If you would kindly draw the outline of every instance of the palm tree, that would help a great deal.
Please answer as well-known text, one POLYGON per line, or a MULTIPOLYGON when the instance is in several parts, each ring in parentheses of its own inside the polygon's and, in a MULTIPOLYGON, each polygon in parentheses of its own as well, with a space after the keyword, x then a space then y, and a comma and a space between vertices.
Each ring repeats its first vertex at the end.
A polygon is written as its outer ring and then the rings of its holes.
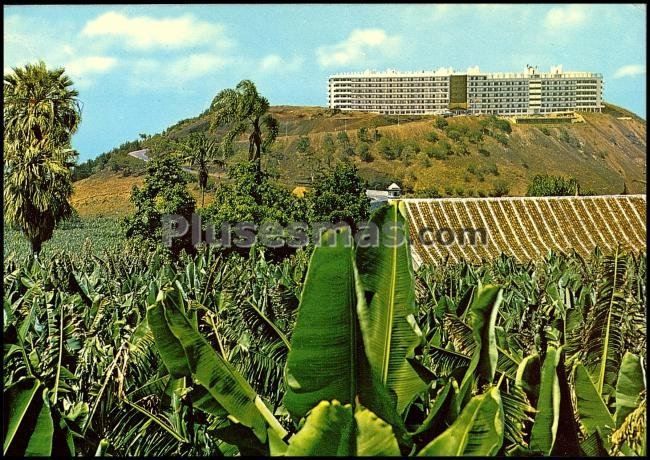
POLYGON ((32 250, 35 255, 39 254, 43 242, 51 237, 56 224, 72 214, 73 210, 69 200, 72 193, 71 170, 76 154, 70 147, 70 137, 77 129, 81 119, 81 109, 77 91, 71 88, 72 82, 64 73, 64 68, 48 70, 42 61, 37 64, 29 64, 22 68, 14 68, 12 73, 4 76, 4 122, 5 126, 4 149, 4 216, 8 223, 20 229, 30 241, 32 250))
POLYGON ((246 132, 248 128, 252 126, 252 131, 249 137, 249 161, 253 161, 260 170, 261 155, 274 141, 278 134, 278 123, 276 119, 267 113, 269 109, 269 103, 267 99, 259 95, 254 83, 249 80, 243 80, 233 89, 226 89, 219 92, 212 102, 211 107, 213 114, 213 125, 219 126, 224 125, 230 125, 229 129, 223 139, 221 146, 223 152, 229 151, 235 138, 246 132), (266 127, 266 133, 262 133, 262 127, 266 127))
POLYGON ((204 195, 208 180, 208 166, 211 160, 224 161, 216 159, 220 148, 217 141, 208 137, 205 134, 201 133, 191 137, 185 144, 181 144, 181 148, 185 154, 183 160, 189 161, 191 166, 195 166, 198 170, 198 184, 201 191, 201 206, 204 207, 204 195))

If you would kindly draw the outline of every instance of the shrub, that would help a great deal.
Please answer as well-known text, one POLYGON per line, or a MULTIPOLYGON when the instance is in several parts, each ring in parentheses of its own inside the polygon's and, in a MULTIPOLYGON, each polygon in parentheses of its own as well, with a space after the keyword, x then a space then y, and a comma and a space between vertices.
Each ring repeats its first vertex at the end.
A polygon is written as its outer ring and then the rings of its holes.
POLYGON ((495 118, 493 122, 495 128, 496 128, 506 133, 511 133, 512 129, 510 124, 507 120, 495 118))
POLYGON ((527 190, 527 196, 571 196, 576 194, 579 190, 579 185, 576 179, 572 177, 566 178, 560 176, 542 175, 537 175, 533 177, 532 181, 527 190))
POLYGON ((427 132, 426 139, 428 141, 434 143, 438 141, 439 140, 439 136, 434 132, 432 131, 428 133, 427 132))
POLYGON ((399 157, 401 153, 403 146, 399 140, 385 137, 381 139, 377 145, 377 148, 380 154, 386 159, 393 160, 399 157))
POLYGON ((462 138, 462 134, 456 129, 447 129, 446 132, 447 136, 454 141, 457 142, 462 138))
POLYGON ((454 194, 454 189, 452 187, 448 186, 446 187, 445 188, 445 194, 448 196, 453 196, 454 194))
POLYGON ((431 166, 431 162, 430 158, 428 154, 424 152, 423 152, 419 154, 418 153, 417 158, 419 163, 422 167, 427 168, 431 166))
POLYGON ((478 196, 483 198, 487 196, 487 195, 484 190, 479 190, 478 192, 478 196))
POLYGON ((492 195, 492 196, 499 197, 508 195, 509 191, 509 185, 504 180, 500 180, 496 182, 495 181, 494 189, 492 195))
POLYGON ((490 152, 488 150, 481 148, 478 151, 479 153, 485 157, 489 157, 490 156, 490 152))
POLYGON ((456 194, 460 197, 466 196, 465 195, 465 189, 462 187, 457 187, 456 190, 456 194))
POLYGON ((361 160, 365 162, 369 162, 373 161, 373 158, 370 152, 370 148, 368 143, 364 142, 360 142, 357 146, 357 153, 361 159, 361 160))
POLYGON ((549 136, 551 135, 550 130, 546 127, 542 127, 540 130, 541 132, 547 136, 549 136))
POLYGON ((418 198, 438 198, 442 197, 438 188, 434 187, 430 187, 418 191, 413 194, 413 197, 418 198))
POLYGON ((448 122, 444 117, 438 116, 437 116, 434 121, 434 123, 435 127, 439 129, 443 129, 448 126, 448 122))
POLYGON ((369 137, 368 128, 364 127, 363 127, 359 129, 357 133, 357 137, 359 142, 366 142, 366 143, 370 141, 369 137))
POLYGON ((309 150, 310 146, 310 140, 307 136, 301 135, 303 136, 300 136, 297 142, 297 146, 296 148, 299 153, 305 153, 309 150))
POLYGON ((504 145, 508 145, 509 140, 507 136, 504 134, 498 133, 494 133, 493 136, 500 144, 504 145))

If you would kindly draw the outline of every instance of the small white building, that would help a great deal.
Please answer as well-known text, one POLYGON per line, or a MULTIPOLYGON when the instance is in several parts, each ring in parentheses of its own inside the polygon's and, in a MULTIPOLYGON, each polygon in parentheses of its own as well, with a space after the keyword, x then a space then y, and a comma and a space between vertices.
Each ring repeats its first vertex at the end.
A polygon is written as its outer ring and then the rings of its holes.
POLYGON ((388 188, 388 197, 391 198, 399 198, 401 195, 401 189, 396 183, 392 183, 388 188))
POLYGON ((370 207, 372 211, 377 208, 386 202, 390 199, 399 198, 401 195, 401 188, 397 184, 393 183, 385 190, 374 190, 370 189, 366 190, 366 194, 370 200, 370 207))

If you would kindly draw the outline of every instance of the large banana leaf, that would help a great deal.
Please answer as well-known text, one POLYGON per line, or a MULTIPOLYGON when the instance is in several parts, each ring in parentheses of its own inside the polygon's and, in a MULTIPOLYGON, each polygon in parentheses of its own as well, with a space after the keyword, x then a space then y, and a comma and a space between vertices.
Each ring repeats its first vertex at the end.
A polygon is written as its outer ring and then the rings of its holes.
POLYGON ((575 416, 576 410, 574 407, 572 399, 572 390, 569 385, 569 376, 567 372, 565 363, 566 355, 564 347, 558 348, 559 358, 556 368, 556 373, 560 388, 560 405, 558 427, 554 446, 551 454, 555 456, 564 456, 575 457, 580 455, 579 440, 579 428, 575 416))
MULTIPOLYGON (((4 421, 3 426, 4 436, 3 454, 7 454, 9 448, 22 425, 28 412, 28 410, 34 399, 41 384, 37 379, 31 378, 27 378, 19 381, 5 390, 3 400, 3 415, 4 421)), ((22 437, 27 429, 22 426, 22 437)))
POLYGON ((43 396, 38 414, 34 423, 33 430, 27 444, 25 451, 25 456, 50 456, 52 453, 52 449, 54 438, 54 425, 47 395, 47 389, 43 389, 43 396))
POLYGON ((503 443, 504 431, 504 414, 499 390, 495 386, 483 394, 473 397, 465 407, 454 423, 419 452, 417 456, 487 456, 496 455, 503 443))
POLYGON ((368 409, 363 408, 355 413, 356 433, 356 456, 399 456, 400 452, 397 440, 391 426, 368 409))
POLYGON ((469 314, 471 326, 476 346, 472 359, 463 379, 459 395, 462 401, 466 400, 476 382, 475 372, 484 383, 491 383, 495 375, 498 358, 498 352, 495 331, 496 321, 498 310, 502 301, 502 288, 498 286, 486 285, 478 288, 470 307, 469 314))
POLYGON ((75 450, 70 431, 64 421, 51 410, 48 389, 44 388, 39 380, 32 378, 27 378, 19 381, 7 389, 4 394, 4 408, 3 415, 4 439, 3 454, 10 456, 48 456, 52 455, 71 456, 75 454, 75 450))
POLYGON ((397 441, 390 425, 382 420, 366 408, 359 408, 353 416, 352 404, 342 405, 337 401, 321 401, 309 414, 303 427, 289 441, 289 446, 283 453, 289 456, 306 456, 310 455, 327 456, 399 456, 400 452, 397 441))
POLYGON ((289 440, 289 446, 286 452, 287 456, 355 456, 354 416, 351 404, 343 405, 337 401, 321 401, 309 414, 302 429, 289 440))
POLYGON ((639 397, 646 386, 644 369, 639 357, 629 352, 624 355, 620 369, 616 386, 616 408, 615 417, 616 427, 619 427, 623 421, 638 405, 639 397))
POLYGON ((370 223, 379 229, 377 244, 361 245, 356 250, 356 261, 364 294, 359 305, 359 318, 367 356, 372 368, 381 381, 396 396, 398 413, 402 413, 417 394, 425 390, 427 385, 417 374, 407 359, 414 356, 414 350, 422 342, 422 335, 415 321, 416 308, 413 271, 408 242, 408 225, 397 204, 381 207, 373 216, 370 223))
POLYGON ((555 442, 559 421, 561 392, 556 370, 560 357, 560 352, 555 348, 549 345, 542 367, 539 394, 537 408, 537 412, 531 432, 530 449, 536 452, 540 452, 546 455, 550 455, 555 442))
POLYGON ((522 359, 518 367, 515 380, 515 384, 521 388, 526 394, 532 406, 536 407, 539 395, 540 379, 540 359, 539 355, 535 353, 522 359))
MULTIPOLYGON (((166 344, 159 351, 168 369, 189 369, 194 382, 204 387, 217 402, 221 406, 242 425, 251 428, 261 442, 266 442, 266 421, 274 429, 280 428, 280 431, 284 431, 268 412, 250 386, 236 370, 215 351, 190 323, 188 319, 177 307, 174 302, 167 301, 167 292, 165 292, 156 303, 148 308, 148 320, 153 319, 149 324, 153 333, 156 343, 166 344), (170 332, 181 345, 185 357, 186 363, 173 361, 182 359, 177 351, 171 352, 169 344, 174 343, 174 339, 169 336, 170 332), (160 321, 161 311, 165 321, 160 321)), ((171 287, 172 295, 175 289, 171 287)))
POLYGON ((577 363, 575 371, 575 392, 577 400, 577 407, 581 422, 584 426, 588 435, 593 433, 599 428, 606 430, 606 426, 610 429, 614 427, 614 420, 603 400, 592 382, 588 372, 582 363, 577 363))
POLYGON ((604 268, 598 291, 597 303, 592 307, 593 313, 586 334, 584 365, 591 373, 597 389, 601 395, 606 396, 613 395, 623 348, 622 326, 623 322, 623 314, 626 310, 625 303, 625 297, 623 289, 627 268, 627 261, 617 250, 614 255, 604 259, 603 264, 604 268))
POLYGON ((287 386, 284 401, 285 408, 296 418, 302 417, 322 400, 336 400, 344 404, 353 403, 357 394, 358 358, 358 324, 356 316, 356 301, 353 253, 349 228, 327 231, 312 254, 302 293, 298 315, 291 339, 291 349, 288 355, 285 373, 287 386), (333 245, 325 243, 333 238, 333 245))

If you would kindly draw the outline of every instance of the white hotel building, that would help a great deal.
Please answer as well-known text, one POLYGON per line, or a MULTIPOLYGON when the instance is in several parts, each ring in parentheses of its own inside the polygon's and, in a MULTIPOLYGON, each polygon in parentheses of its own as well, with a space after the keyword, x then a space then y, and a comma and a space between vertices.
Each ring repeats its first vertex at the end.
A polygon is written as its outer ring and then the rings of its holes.
POLYGON ((388 114, 419 115, 441 113, 449 110, 475 114, 496 114, 509 116, 574 112, 579 111, 600 112, 603 106, 602 101, 603 82, 601 73, 562 71, 562 66, 554 67, 547 73, 539 73, 534 67, 528 66, 523 73, 482 73, 476 66, 463 73, 443 68, 436 71, 403 72, 392 70, 381 72, 369 71, 354 73, 342 73, 329 76, 328 93, 328 106, 346 111, 361 111, 388 114))

